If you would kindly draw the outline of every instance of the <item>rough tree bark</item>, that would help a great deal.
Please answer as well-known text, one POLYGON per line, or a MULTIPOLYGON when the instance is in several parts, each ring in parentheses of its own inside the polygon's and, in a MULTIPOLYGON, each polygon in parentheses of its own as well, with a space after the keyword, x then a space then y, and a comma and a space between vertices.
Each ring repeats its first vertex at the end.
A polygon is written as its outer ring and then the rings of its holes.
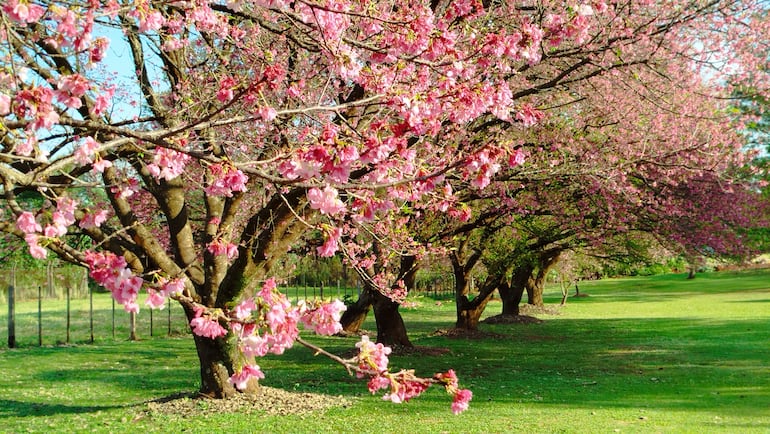
POLYGON ((538 264, 536 268, 530 276, 526 284, 526 289, 528 297, 528 304, 536 306, 543 306, 543 292, 546 278, 549 271, 558 261, 562 250, 548 250, 540 254, 537 259, 538 264))
POLYGON ((522 299, 526 284, 532 273, 533 267, 528 262, 512 270, 510 283, 503 281, 498 289, 502 302, 502 315, 520 315, 519 306, 522 299))
POLYGON ((450 255, 455 281, 455 292, 456 310, 457 318, 455 327, 459 329, 473 330, 477 329, 480 317, 483 312, 499 282, 499 276, 494 274, 490 274, 482 285, 477 296, 471 301, 469 297, 471 272, 481 257, 481 250, 475 250, 463 262, 460 252, 455 251, 450 255))
MULTIPOLYGON (((350 305, 341 318, 341 323, 345 332, 350 333, 358 332, 372 307, 374 308, 375 320, 377 328, 377 342, 387 345, 413 346, 408 338, 405 325, 398 309, 399 305, 383 295, 370 284, 372 275, 364 276, 364 287, 356 303, 350 305)), ((413 289, 417 270, 416 257, 410 255, 401 257, 400 267, 397 279, 403 281, 407 292, 413 289)))
POLYGON ((372 288, 365 282, 357 301, 355 303, 348 305, 340 320, 344 333, 356 333, 360 331, 362 326, 372 307, 373 299, 372 288))

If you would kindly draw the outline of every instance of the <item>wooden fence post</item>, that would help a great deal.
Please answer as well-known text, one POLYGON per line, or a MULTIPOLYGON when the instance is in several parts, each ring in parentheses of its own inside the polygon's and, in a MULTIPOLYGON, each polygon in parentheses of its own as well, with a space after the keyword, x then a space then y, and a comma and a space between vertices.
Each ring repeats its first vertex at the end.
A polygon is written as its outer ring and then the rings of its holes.
POLYGON ((8 348, 16 348, 15 327, 15 290, 14 285, 9 285, 8 290, 8 348))
POLYGON ((70 342, 71 314, 70 311, 70 285, 66 285, 66 343, 69 344, 70 342))
POLYGON ((38 345, 42 347, 42 286, 38 284, 38 345))
POLYGON ((171 312, 172 304, 171 300, 169 300, 168 307, 168 313, 167 311, 168 318, 167 322, 168 328, 167 336, 171 336, 171 330, 172 332, 171 323, 171 312))
MULTIPOLYGON (((95 340, 94 335, 94 321, 93 298, 93 289, 89 285, 88 289, 89 293, 89 311, 90 333, 90 343, 93 344, 95 340)), ((84 282, 87 278, 84 275, 84 282)))

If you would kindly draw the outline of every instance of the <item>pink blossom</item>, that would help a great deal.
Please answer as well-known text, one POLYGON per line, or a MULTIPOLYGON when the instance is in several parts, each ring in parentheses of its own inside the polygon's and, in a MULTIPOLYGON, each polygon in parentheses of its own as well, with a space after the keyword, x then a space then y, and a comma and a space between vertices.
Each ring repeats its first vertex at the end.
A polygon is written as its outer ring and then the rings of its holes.
POLYGON ((231 197, 233 192, 244 192, 247 190, 246 185, 248 178, 243 172, 228 163, 217 163, 209 166, 209 171, 213 179, 210 183, 204 190, 207 194, 214 196, 222 196, 231 197))
POLYGON ((22 156, 30 156, 33 152, 37 144, 37 140, 35 136, 29 136, 26 140, 20 141, 17 145, 15 149, 15 154, 22 156))
POLYGON ((96 210, 98 211, 86 213, 79 223, 79 227, 85 229, 96 228, 101 226, 107 219, 109 214, 107 210, 96 210))
MULTIPOLYGON (((255 357, 253 356, 262 357, 269 353, 270 347, 267 339, 264 338, 255 333, 254 333, 240 339, 239 344, 239 350, 247 357, 255 357)), ((232 325, 234 326, 238 323, 232 325)))
POLYGON ((185 288, 185 278, 177 278, 170 280, 164 280, 160 282, 160 292, 164 297, 168 297, 174 295, 182 293, 185 288))
POLYGON ((377 392, 378 390, 383 389, 390 387, 391 382, 390 379, 384 376, 378 374, 372 376, 367 384, 368 390, 373 394, 377 392))
POLYGON ((332 257, 337 251, 339 247, 338 243, 340 239, 341 235, 341 229, 334 227, 329 234, 328 232, 324 244, 316 248, 318 253, 321 257, 332 257))
POLYGON ((215 256, 226 255, 228 260, 232 260, 238 257, 238 246, 235 244, 226 241, 220 238, 215 238, 212 242, 208 244, 207 249, 211 254, 215 256))
POLYGON ((57 211, 54 212, 53 219, 55 223, 68 226, 75 222, 75 212, 79 203, 78 201, 67 196, 62 196, 57 199, 57 211))
POLYGON ((451 407, 454 414, 458 414, 468 409, 470 400, 472 399, 472 392, 467 389, 462 389, 457 391, 454 395, 453 400, 451 407))
POLYGON ((156 147, 153 159, 153 163, 147 165, 147 169, 153 177, 158 180, 164 179, 170 181, 183 173, 186 166, 191 159, 189 155, 181 152, 166 148, 156 147))
POLYGON ((36 221, 34 214, 28 211, 25 211, 20 214, 17 219, 16 223, 18 228, 23 232, 28 234, 35 232, 41 232, 42 228, 40 224, 36 221))
POLYGON ((90 62, 95 63, 101 62, 108 47, 110 42, 108 38, 104 37, 97 37, 93 42, 91 46, 89 60, 90 62))
POLYGON ((541 111, 537 110, 533 105, 529 104, 523 104, 520 108, 516 115, 516 119, 522 122, 525 127, 529 127, 535 125, 545 117, 545 114, 541 111))
POLYGON ((194 334, 203 337, 207 337, 213 339, 227 335, 227 330, 220 325, 217 321, 213 320, 206 316, 204 316, 203 308, 198 308, 195 312, 195 317, 190 322, 194 334))
POLYGON ((104 113, 107 109, 114 95, 115 89, 114 87, 110 87, 102 90, 97 96, 91 110, 91 114, 98 116, 104 113))
POLYGON ((335 300, 331 303, 324 304, 316 309, 308 310, 301 318, 302 323, 307 327, 313 330, 318 334, 331 336, 342 331, 342 327, 340 323, 341 314, 346 310, 345 304, 338 300, 335 300))
POLYGON ((338 190, 327 185, 323 190, 313 187, 308 191, 307 195, 311 208, 320 210, 322 214, 334 215, 344 211, 345 209, 345 205, 338 197, 338 190))
POLYGON ((520 149, 517 149, 510 155, 509 160, 509 164, 512 166, 516 166, 521 165, 525 162, 526 158, 525 154, 523 150, 519 148, 520 149))
MULTIPOLYGON (((367 335, 363 335, 360 340, 355 346, 359 349, 359 353, 357 357, 360 369, 367 372, 382 373, 387 371, 389 362, 388 356, 392 351, 390 347, 387 347, 380 343, 372 343, 367 335)), ((362 378, 364 374, 360 372, 357 373, 358 378, 362 378)))
POLYGON ((237 305, 234 309, 234 313, 237 319, 241 320, 245 320, 250 316, 252 311, 257 309, 256 305, 253 298, 248 298, 237 305))
POLYGON ((82 165, 90 164, 93 160, 95 155, 99 148, 99 144, 96 140, 89 136, 84 139, 74 153, 75 161, 82 165))
POLYGON ((26 233, 25 240, 29 247, 30 254, 33 258, 40 259, 44 259, 47 255, 47 250, 43 247, 38 244, 39 235, 32 233, 26 233))
POLYGON ((235 386, 238 390, 243 390, 247 387, 248 381, 252 378, 261 379, 265 378, 263 373, 258 365, 246 364, 240 371, 235 373, 230 377, 228 381, 235 386))
POLYGON ((6 95, 7 94, 0 93, 0 116, 4 116, 10 113, 10 103, 11 101, 10 96, 6 95))
POLYGON ((277 117, 278 113, 276 109, 272 107, 267 106, 263 106, 258 109, 258 113, 261 118, 266 122, 271 122, 277 117))
POLYGON ((165 306, 166 299, 163 294, 150 288, 147 289, 148 295, 145 304, 152 309, 160 309, 162 310, 165 306))
POLYGON ((44 8, 36 4, 31 3, 27 1, 12 0, 8 0, 3 7, 3 11, 12 19, 21 23, 32 23, 41 19, 45 12, 44 8))
POLYGON ((396 379, 391 379, 391 388, 390 393, 383 396, 383 400, 389 400, 395 403, 399 403, 406 402, 424 392, 431 385, 428 382, 416 380, 415 381, 409 380, 393 381, 396 379))
POLYGON ((113 165, 111 161, 103 158, 96 158, 98 159, 94 162, 92 167, 94 172, 101 173, 105 170, 113 165))
POLYGON ((49 224, 44 228, 43 235, 49 238, 54 238, 62 236, 66 234, 67 230, 66 226, 60 225, 53 225, 49 224))

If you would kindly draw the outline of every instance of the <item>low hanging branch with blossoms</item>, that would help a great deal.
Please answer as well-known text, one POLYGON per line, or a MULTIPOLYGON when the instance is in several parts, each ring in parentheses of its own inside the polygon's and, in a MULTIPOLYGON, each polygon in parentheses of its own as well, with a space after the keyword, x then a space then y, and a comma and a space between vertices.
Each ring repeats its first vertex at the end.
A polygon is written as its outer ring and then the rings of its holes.
POLYGON ((142 287, 146 287, 148 294, 145 304, 153 309, 162 309, 169 297, 195 310, 195 317, 189 322, 194 335, 212 339, 227 338, 230 332, 240 357, 234 364, 235 371, 228 381, 242 391, 252 379, 264 379, 264 374, 254 359, 270 354, 281 355, 296 342, 341 364, 358 378, 368 378, 368 388, 373 394, 382 389, 389 389, 382 399, 397 403, 406 402, 422 393, 433 384, 442 385, 453 398, 452 410, 456 415, 467 409, 472 396, 472 391, 460 388, 454 369, 428 378, 417 377, 412 370, 390 371, 388 355, 392 352, 390 348, 370 341, 366 335, 356 345, 360 352, 352 359, 342 359, 299 337, 299 324, 321 335, 334 335, 342 330, 339 320, 346 307, 339 299, 329 303, 315 302, 309 305, 303 301, 293 306, 286 296, 278 290, 274 279, 268 279, 257 294, 244 300, 231 309, 212 309, 197 303, 185 293, 184 279, 159 279, 152 285, 147 285, 142 278, 130 272, 123 257, 108 253, 90 251, 85 254, 91 277, 111 292, 114 299, 130 312, 138 312, 137 298, 142 287))

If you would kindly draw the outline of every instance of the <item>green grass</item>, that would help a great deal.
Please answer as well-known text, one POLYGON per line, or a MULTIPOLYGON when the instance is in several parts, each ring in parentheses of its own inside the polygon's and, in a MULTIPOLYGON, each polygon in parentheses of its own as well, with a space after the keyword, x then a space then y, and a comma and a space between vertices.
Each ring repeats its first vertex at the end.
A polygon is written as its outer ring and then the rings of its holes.
MULTIPOLYGON (((191 338, 158 338, 132 342, 108 340, 87 345, 0 350, 0 432, 126 432, 326 432, 365 433, 654 432, 696 433, 711 432, 770 433, 770 270, 739 273, 705 273, 692 280, 676 275, 583 282, 579 289, 589 297, 571 298, 558 316, 542 316, 544 323, 525 325, 482 325, 482 330, 497 333, 500 337, 472 340, 430 336, 436 329, 449 327, 454 319, 454 306, 445 300, 439 306, 431 298, 419 298, 419 308, 403 310, 405 319, 415 345, 449 348, 451 353, 438 356, 419 355, 392 357, 394 367, 411 367, 425 375, 450 368, 457 370, 463 385, 474 391, 470 410, 456 417, 449 410, 449 397, 437 388, 406 404, 393 405, 367 393, 364 383, 348 376, 343 369, 298 347, 286 355, 259 360, 268 377, 262 382, 267 386, 353 397, 354 405, 305 416, 282 416, 215 414, 200 416, 145 414, 146 401, 198 387, 196 358, 191 338)), ((342 353, 354 346, 355 338, 310 338, 334 352, 342 353)), ((546 303, 557 303, 562 297, 557 287, 546 291, 546 303)), ((486 315, 499 314, 500 304, 491 302, 486 315)), ((371 317, 364 328, 375 329, 371 317)))

